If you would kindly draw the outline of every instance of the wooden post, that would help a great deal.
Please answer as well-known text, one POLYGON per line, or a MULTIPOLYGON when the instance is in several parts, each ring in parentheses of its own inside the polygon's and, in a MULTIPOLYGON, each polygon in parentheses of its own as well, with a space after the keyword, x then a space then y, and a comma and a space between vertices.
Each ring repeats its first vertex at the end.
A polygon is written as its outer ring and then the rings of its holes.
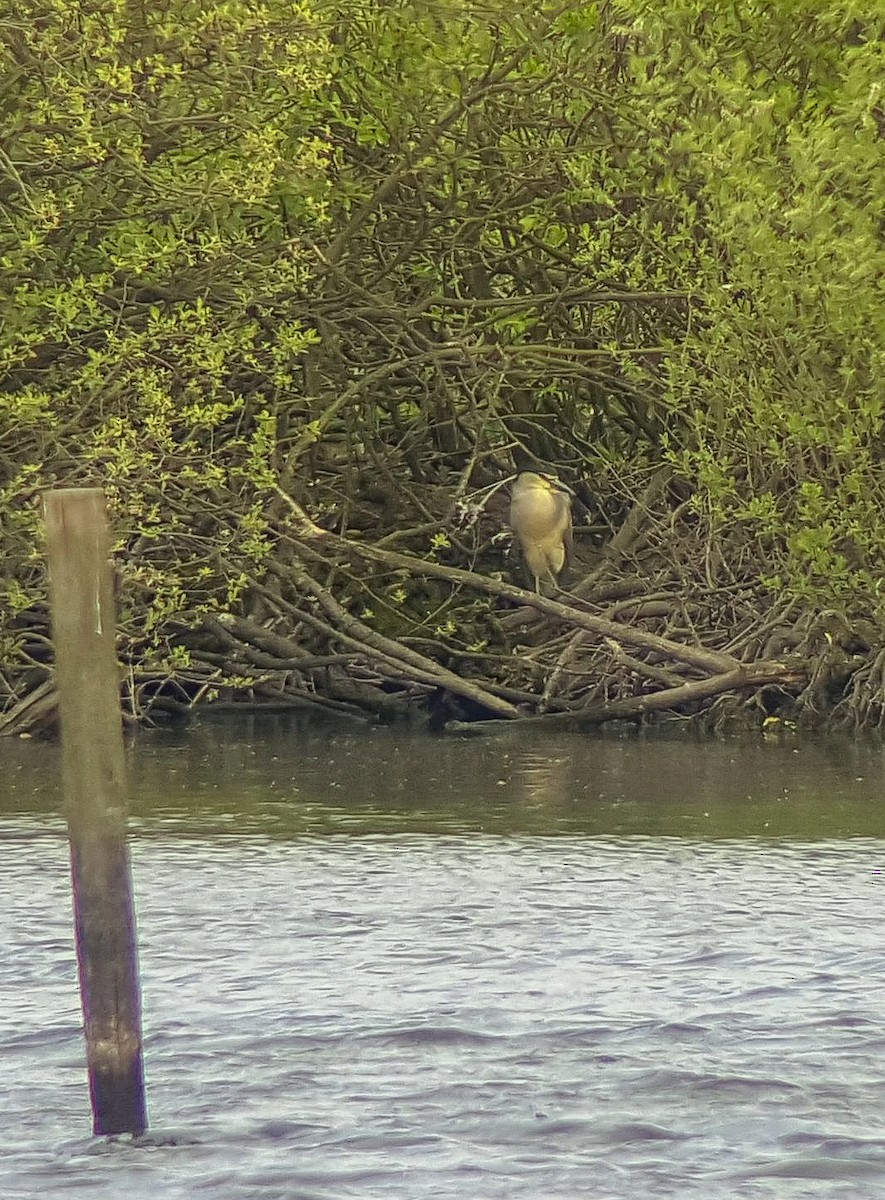
POLYGON ((70 844, 75 930, 94 1134, 142 1133, 147 1125, 142 1053, 141 1006, 130 860, 127 842, 122 727, 115 643, 115 616, 104 493, 97 489, 52 490, 44 495, 52 623, 61 726, 63 783, 70 844))

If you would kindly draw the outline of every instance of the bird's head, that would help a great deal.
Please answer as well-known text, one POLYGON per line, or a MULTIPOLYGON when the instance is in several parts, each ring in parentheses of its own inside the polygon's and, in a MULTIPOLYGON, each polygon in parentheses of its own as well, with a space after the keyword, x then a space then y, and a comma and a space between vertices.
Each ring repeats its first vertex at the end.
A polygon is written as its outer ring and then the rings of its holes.
POLYGON ((525 469, 519 471, 514 482, 514 492, 523 491, 556 492, 572 496, 576 495, 570 488, 555 476, 544 472, 538 472, 525 469))

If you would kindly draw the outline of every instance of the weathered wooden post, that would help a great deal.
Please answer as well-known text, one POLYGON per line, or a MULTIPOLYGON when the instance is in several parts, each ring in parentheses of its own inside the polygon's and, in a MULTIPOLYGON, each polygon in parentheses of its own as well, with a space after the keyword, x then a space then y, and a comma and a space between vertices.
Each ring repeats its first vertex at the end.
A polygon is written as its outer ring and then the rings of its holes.
POLYGON ((94 1134, 142 1133, 147 1125, 142 1052, 141 1007, 130 861, 126 835, 127 816, 124 777, 124 758, 115 639, 115 614, 104 495, 97 488, 49 491, 44 495, 53 635, 61 727, 63 781, 70 846, 75 930, 94 1134))

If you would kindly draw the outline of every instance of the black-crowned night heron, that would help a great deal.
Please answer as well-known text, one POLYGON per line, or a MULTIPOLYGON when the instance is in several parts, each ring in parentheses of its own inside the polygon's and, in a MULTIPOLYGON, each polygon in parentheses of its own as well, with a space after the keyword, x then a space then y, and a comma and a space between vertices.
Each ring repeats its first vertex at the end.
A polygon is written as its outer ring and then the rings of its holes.
POLYGON ((536 592, 540 594, 540 581, 543 576, 556 586, 558 576, 563 569, 571 542, 571 491, 554 477, 538 472, 524 470, 519 472, 512 488, 509 522, 520 543, 526 565, 534 578, 536 592))

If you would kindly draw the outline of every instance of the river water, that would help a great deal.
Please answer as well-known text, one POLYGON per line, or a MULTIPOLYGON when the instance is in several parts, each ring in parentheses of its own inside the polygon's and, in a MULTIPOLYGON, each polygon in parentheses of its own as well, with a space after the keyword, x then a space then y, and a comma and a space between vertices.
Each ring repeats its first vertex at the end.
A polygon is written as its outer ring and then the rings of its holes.
POLYGON ((488 739, 447 740, 389 728, 358 732, 269 718, 247 724, 206 721, 192 731, 141 735, 130 748, 133 862, 140 933, 151 1134, 141 1144, 91 1139, 72 942, 66 843, 58 802, 56 749, 35 743, 0 743, 0 1197, 256 1200, 427 1200, 817 1197, 885 1196, 885 778, 883 752, 869 747, 633 737, 505 733, 488 739))

